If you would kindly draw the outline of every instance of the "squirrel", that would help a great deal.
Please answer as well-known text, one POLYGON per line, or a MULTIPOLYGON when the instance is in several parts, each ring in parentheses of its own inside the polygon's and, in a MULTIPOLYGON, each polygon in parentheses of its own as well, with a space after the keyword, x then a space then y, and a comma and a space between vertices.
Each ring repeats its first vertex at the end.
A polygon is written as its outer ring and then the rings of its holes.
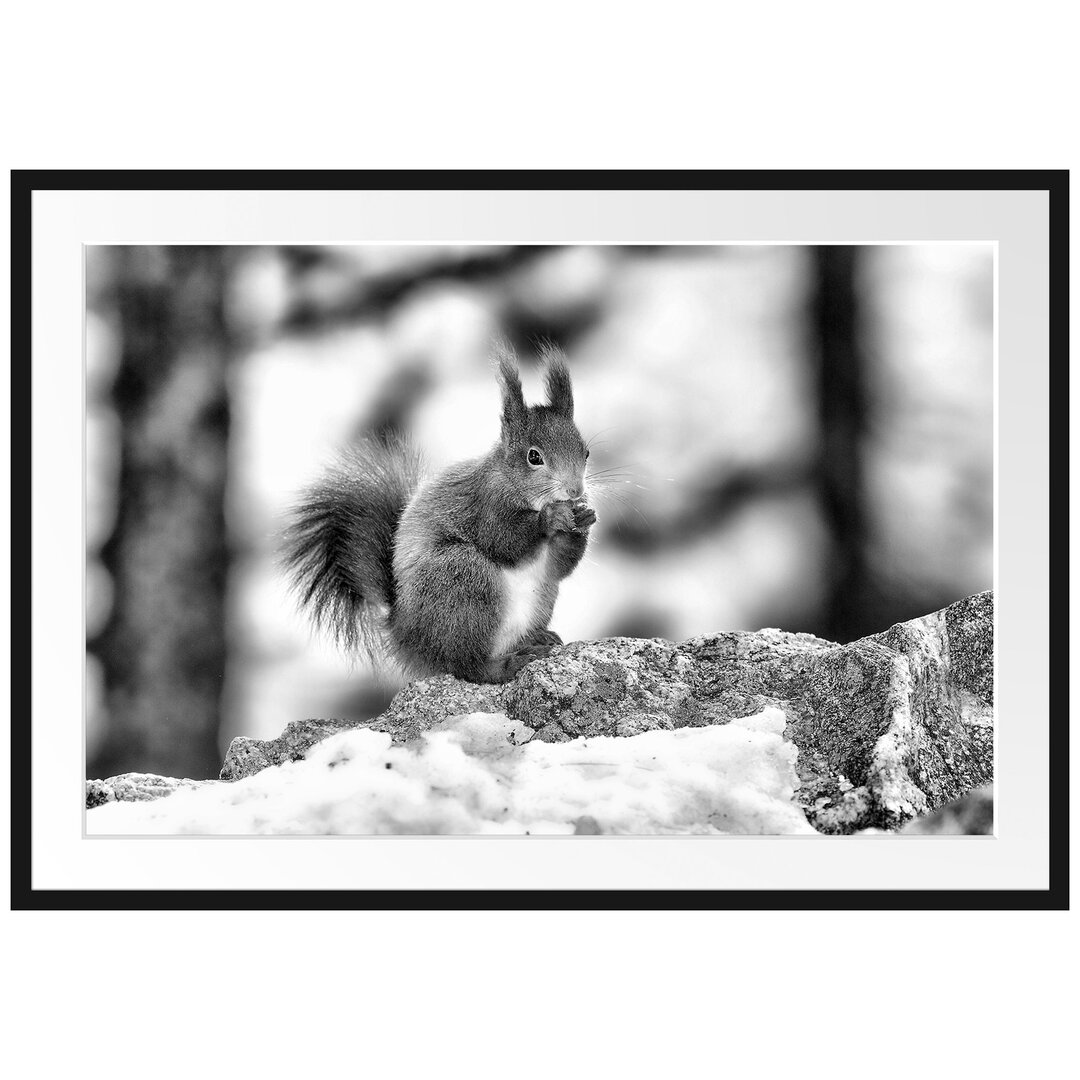
POLYGON ((548 654, 562 639, 548 627, 560 584, 582 560, 596 516, 584 497, 588 450, 574 421, 573 393, 568 365, 561 351, 547 346, 542 355, 547 404, 526 406, 513 352, 500 346, 496 356, 502 403, 500 439, 486 455, 453 466, 423 482, 418 454, 405 442, 366 440, 353 448, 324 479, 304 493, 285 532, 284 561, 301 601, 318 628, 328 630, 343 648, 377 657, 385 646, 404 669, 418 676, 447 673, 472 682, 503 683, 512 680, 525 665, 548 654))

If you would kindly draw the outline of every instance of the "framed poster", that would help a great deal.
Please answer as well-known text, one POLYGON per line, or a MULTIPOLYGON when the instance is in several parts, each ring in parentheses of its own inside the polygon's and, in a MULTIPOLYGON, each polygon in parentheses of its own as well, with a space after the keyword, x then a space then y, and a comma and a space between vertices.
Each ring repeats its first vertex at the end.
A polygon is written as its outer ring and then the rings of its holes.
POLYGON ((15 537, 17 639, 28 649, 12 712, 15 796, 14 907, 1065 907, 1066 759, 1064 645, 1049 634, 1051 560, 1064 558, 1064 453, 1048 453, 1065 436, 1067 175, 1062 173, 23 173, 13 180, 13 333, 16 469, 12 494, 31 527, 15 537), (352 663, 309 631, 275 559, 297 502, 309 515, 292 518, 293 583, 347 644, 363 625, 377 638, 374 659, 352 663), (404 439, 425 450, 429 472, 394 490, 386 534, 348 531, 379 500, 355 477, 399 471, 404 439), (455 568, 409 578, 406 564, 435 565, 453 540, 455 568), (386 649, 419 669, 375 663, 386 649), (551 570, 577 536, 573 564, 551 570))

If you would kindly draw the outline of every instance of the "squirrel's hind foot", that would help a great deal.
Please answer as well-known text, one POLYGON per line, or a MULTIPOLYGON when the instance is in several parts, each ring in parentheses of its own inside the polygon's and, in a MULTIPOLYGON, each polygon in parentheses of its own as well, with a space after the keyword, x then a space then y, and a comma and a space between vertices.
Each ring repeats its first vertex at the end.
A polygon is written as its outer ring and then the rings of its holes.
POLYGON ((513 680, 524 667, 533 662, 547 657, 555 646, 562 643, 558 635, 551 631, 540 631, 512 652, 491 658, 488 662, 480 682, 505 683, 513 680))

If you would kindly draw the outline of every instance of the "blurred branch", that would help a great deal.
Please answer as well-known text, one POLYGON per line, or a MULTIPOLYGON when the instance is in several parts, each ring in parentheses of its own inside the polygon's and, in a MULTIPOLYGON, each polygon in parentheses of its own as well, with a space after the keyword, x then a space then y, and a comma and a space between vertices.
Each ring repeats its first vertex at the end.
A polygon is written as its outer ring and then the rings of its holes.
MULTIPOLYGON (((537 259, 546 253, 557 250, 557 246, 517 246, 466 254, 456 260, 423 267, 410 267, 370 276, 359 276, 345 295, 323 300, 311 295, 302 295, 295 300, 284 318, 283 331, 294 333, 322 332, 339 324, 384 317, 397 305, 415 291, 439 282, 486 283, 537 259)), ((295 274, 302 275, 310 271, 314 260, 325 253, 310 249, 285 248, 295 274)))
POLYGON ((804 465, 771 465, 760 468, 745 468, 730 472, 721 480, 710 486, 695 489, 694 497, 685 500, 681 512, 650 520, 632 516, 623 509, 621 519, 607 529, 606 537, 614 546, 631 553, 645 555, 679 546, 713 533, 745 508, 763 498, 782 496, 804 491, 817 474, 813 462, 804 465))

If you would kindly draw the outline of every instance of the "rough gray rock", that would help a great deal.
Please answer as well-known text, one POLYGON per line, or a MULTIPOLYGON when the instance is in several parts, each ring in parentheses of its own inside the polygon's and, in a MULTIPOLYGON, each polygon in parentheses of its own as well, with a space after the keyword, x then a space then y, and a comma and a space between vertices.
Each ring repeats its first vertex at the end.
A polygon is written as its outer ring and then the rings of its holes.
POLYGON ((103 780, 89 780, 86 784, 86 808, 90 809, 114 801, 149 801, 169 795, 181 788, 196 788, 218 782, 211 780, 201 780, 181 779, 141 773, 126 773, 103 780))
POLYGON ((800 797, 810 820, 820 831, 844 833, 867 827, 894 829, 992 779, 992 702, 993 598, 987 591, 941 611, 846 645, 774 630, 713 635, 681 643, 619 639, 570 645, 529 666, 503 692, 507 715, 537 729, 537 738, 554 741, 585 735, 626 735, 653 728, 722 723, 774 704, 788 715, 787 735, 799 748, 800 797))
POLYGON ((288 724, 281 735, 271 740, 261 740, 238 736, 232 740, 219 775, 220 781, 234 781, 254 774, 268 767, 279 765, 285 762, 301 760, 310 747, 330 736, 342 731, 365 725, 342 719, 309 719, 288 724))
POLYGON ((389 733, 398 741, 408 741, 438 724, 453 717, 471 713, 504 711, 503 699, 504 687, 499 685, 467 683, 447 674, 413 682, 402 689, 394 698, 386 712, 368 724, 374 730, 389 733))
POLYGON ((787 715, 786 735, 799 747, 800 802, 812 824, 821 832, 846 833, 868 828, 895 829, 992 781, 993 709, 993 597, 989 591, 847 645, 775 630, 714 634, 678 644, 659 639, 616 638, 565 645, 526 667, 514 682, 502 686, 469 684, 445 675, 406 686, 383 715, 364 724, 324 719, 293 722, 276 740, 233 739, 221 771, 221 781, 236 780, 270 766, 301 758, 312 745, 341 730, 364 725, 405 742, 454 716, 475 712, 502 712, 533 730, 537 739, 555 742, 583 736, 628 736, 651 730, 721 724, 774 705, 787 715))
POLYGON ((468 683, 445 675, 410 683, 396 695, 387 711, 376 719, 359 723, 343 719, 311 719, 289 723, 281 735, 271 741, 242 737, 234 738, 229 747, 219 777, 221 781, 233 781, 256 773, 270 766, 302 759, 309 748, 332 734, 359 727, 390 733, 396 741, 406 742, 450 717, 477 712, 502 712, 501 686, 468 683))
POLYGON ((909 822, 901 831, 906 834, 919 835, 993 835, 994 809, 993 786, 987 785, 975 789, 959 799, 952 801, 930 814, 909 822))

